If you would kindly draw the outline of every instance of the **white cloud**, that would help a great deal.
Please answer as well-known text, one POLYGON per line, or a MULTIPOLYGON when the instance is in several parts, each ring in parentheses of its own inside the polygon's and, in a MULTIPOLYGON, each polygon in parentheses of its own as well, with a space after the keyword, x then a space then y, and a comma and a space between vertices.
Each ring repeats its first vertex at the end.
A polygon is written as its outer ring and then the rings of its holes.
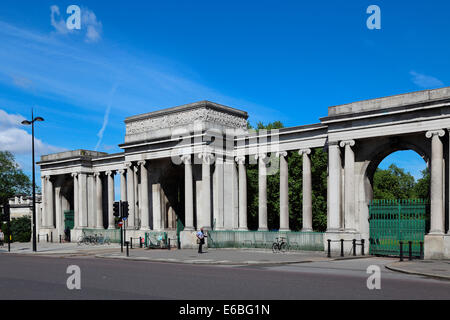
POLYGON ((438 79, 434 77, 418 73, 414 71, 410 71, 410 76, 411 74, 413 83, 420 87, 425 88, 431 88, 440 87, 444 86, 444 83, 438 79))
MULTIPOLYGON (((21 123, 25 118, 20 115, 9 114, 3 110, 0 109, 0 151, 9 151, 16 155, 27 154, 31 153, 31 135, 26 131, 21 123)), ((41 140, 35 138, 35 151, 37 156, 64 151, 67 150, 66 149, 50 145, 45 143, 41 140)))
MULTIPOLYGON (((97 20, 95 13, 91 10, 87 8, 83 7, 81 10, 81 33, 85 33, 85 42, 91 43, 98 42, 101 38, 102 31, 103 27, 101 22, 97 20)), ((60 13, 59 7, 55 5, 50 6, 51 14, 51 24, 55 29, 56 33, 65 35, 71 33, 75 33, 75 29, 71 30, 67 28, 65 19, 60 13)))

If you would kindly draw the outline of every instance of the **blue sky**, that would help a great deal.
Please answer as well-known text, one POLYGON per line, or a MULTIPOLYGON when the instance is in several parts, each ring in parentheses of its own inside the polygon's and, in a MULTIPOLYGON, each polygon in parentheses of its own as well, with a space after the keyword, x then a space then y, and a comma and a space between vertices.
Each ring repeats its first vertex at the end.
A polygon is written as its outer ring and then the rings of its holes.
MULTIPOLYGON (((450 84, 450 42, 448 36, 450 29, 450 3, 446 1, 260 1, 137 1, 45 1, 1 0, 0 5, 0 149, 11 149, 26 172, 30 172, 30 130, 15 124, 24 117, 30 117, 30 107, 46 120, 37 127, 38 153, 43 154, 79 148, 111 152, 121 152, 117 145, 123 142, 125 130, 124 117, 205 99, 245 110, 249 113, 251 123, 280 120, 287 126, 315 123, 326 114, 329 106, 401 93, 445 86, 450 84), (72 3, 82 8, 82 29, 70 32, 63 25, 67 18, 66 9, 72 3), (368 30, 366 8, 373 3, 381 7, 381 30, 368 30)), ((413 152, 401 152, 382 161, 381 168, 397 162, 417 177, 426 164, 413 152)))

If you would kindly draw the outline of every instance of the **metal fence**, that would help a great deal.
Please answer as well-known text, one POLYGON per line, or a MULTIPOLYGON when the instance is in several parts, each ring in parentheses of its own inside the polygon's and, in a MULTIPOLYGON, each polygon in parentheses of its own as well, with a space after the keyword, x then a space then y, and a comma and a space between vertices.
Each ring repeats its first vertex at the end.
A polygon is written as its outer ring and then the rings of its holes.
POLYGON ((262 248, 271 249, 277 237, 281 237, 285 238, 288 246, 288 250, 299 250, 324 251, 323 232, 290 232, 268 231, 215 231, 208 231, 208 247, 213 248, 262 248))
MULTIPOLYGON (((111 243, 120 243, 121 238, 120 233, 120 229, 105 229, 101 230, 97 229, 90 229, 84 228, 83 231, 84 232, 86 236, 93 236, 95 235, 100 236, 104 236, 105 238, 109 238, 111 243)), ((77 241, 79 240, 77 239, 72 239, 77 241)))

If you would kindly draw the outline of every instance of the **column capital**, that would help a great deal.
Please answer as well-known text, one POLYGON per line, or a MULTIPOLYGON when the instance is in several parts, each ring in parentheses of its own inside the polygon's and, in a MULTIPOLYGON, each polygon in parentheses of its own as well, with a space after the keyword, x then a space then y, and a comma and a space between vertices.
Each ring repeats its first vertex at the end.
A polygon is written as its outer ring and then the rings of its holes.
POLYGON ((94 174, 92 174, 96 177, 100 177, 101 173, 102 172, 94 172, 94 174))
POLYGON ((145 167, 146 161, 147 160, 141 160, 136 163, 140 166, 144 165, 145 167))
POLYGON ((276 157, 286 157, 287 155, 287 151, 278 151, 280 152, 276 152, 276 157))
POLYGON ((124 165, 127 169, 131 168, 132 166, 132 162, 125 162, 124 165))
POLYGON ((187 164, 191 164, 191 154, 185 154, 180 157, 180 158, 182 162, 186 165, 187 164))
POLYGON ((49 175, 44 175, 43 178, 47 181, 49 181, 51 176, 49 175))
POLYGON ((310 148, 306 148, 304 149, 300 149, 298 152, 299 155, 303 155, 304 154, 308 155, 311 154, 311 150, 310 148))
POLYGON ((79 175, 78 174, 77 172, 73 172, 72 174, 71 172, 71 176, 75 178, 79 175))
POLYGON ((212 153, 208 152, 202 152, 198 154, 198 158, 202 159, 205 164, 211 164, 215 158, 215 157, 212 153))
POLYGON ((341 146, 339 147, 344 147, 348 145, 348 146, 353 147, 355 144, 355 140, 342 140, 344 141, 340 141, 339 145, 341 146))
POLYGON ((431 138, 435 135, 437 135, 439 137, 443 137, 445 133, 444 130, 440 129, 438 130, 431 130, 426 132, 426 134, 425 134, 427 138, 431 138))
POLYGON ((262 161, 266 161, 267 157, 268 158, 266 153, 259 153, 261 154, 256 154, 255 153, 254 158, 258 160, 258 159, 262 161))
POLYGON ((124 169, 120 169, 116 171, 118 172, 117 173, 121 175, 122 175, 127 171, 124 169))
POLYGON ((109 176, 112 176, 116 173, 114 171, 110 170, 106 171, 105 174, 109 176))
POLYGON ((240 155, 242 156, 237 156, 235 157, 235 161, 239 164, 245 164, 246 157, 244 156, 246 155, 240 155))

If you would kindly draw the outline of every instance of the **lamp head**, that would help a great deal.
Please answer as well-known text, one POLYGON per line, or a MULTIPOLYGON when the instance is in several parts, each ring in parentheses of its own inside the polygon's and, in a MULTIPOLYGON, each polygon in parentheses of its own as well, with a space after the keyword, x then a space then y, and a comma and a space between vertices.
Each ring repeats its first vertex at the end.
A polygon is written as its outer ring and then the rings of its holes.
POLYGON ((27 120, 23 120, 21 123, 21 124, 26 125, 31 125, 31 122, 27 120))
POLYGON ((45 120, 41 117, 37 117, 32 121, 43 121, 45 120))

